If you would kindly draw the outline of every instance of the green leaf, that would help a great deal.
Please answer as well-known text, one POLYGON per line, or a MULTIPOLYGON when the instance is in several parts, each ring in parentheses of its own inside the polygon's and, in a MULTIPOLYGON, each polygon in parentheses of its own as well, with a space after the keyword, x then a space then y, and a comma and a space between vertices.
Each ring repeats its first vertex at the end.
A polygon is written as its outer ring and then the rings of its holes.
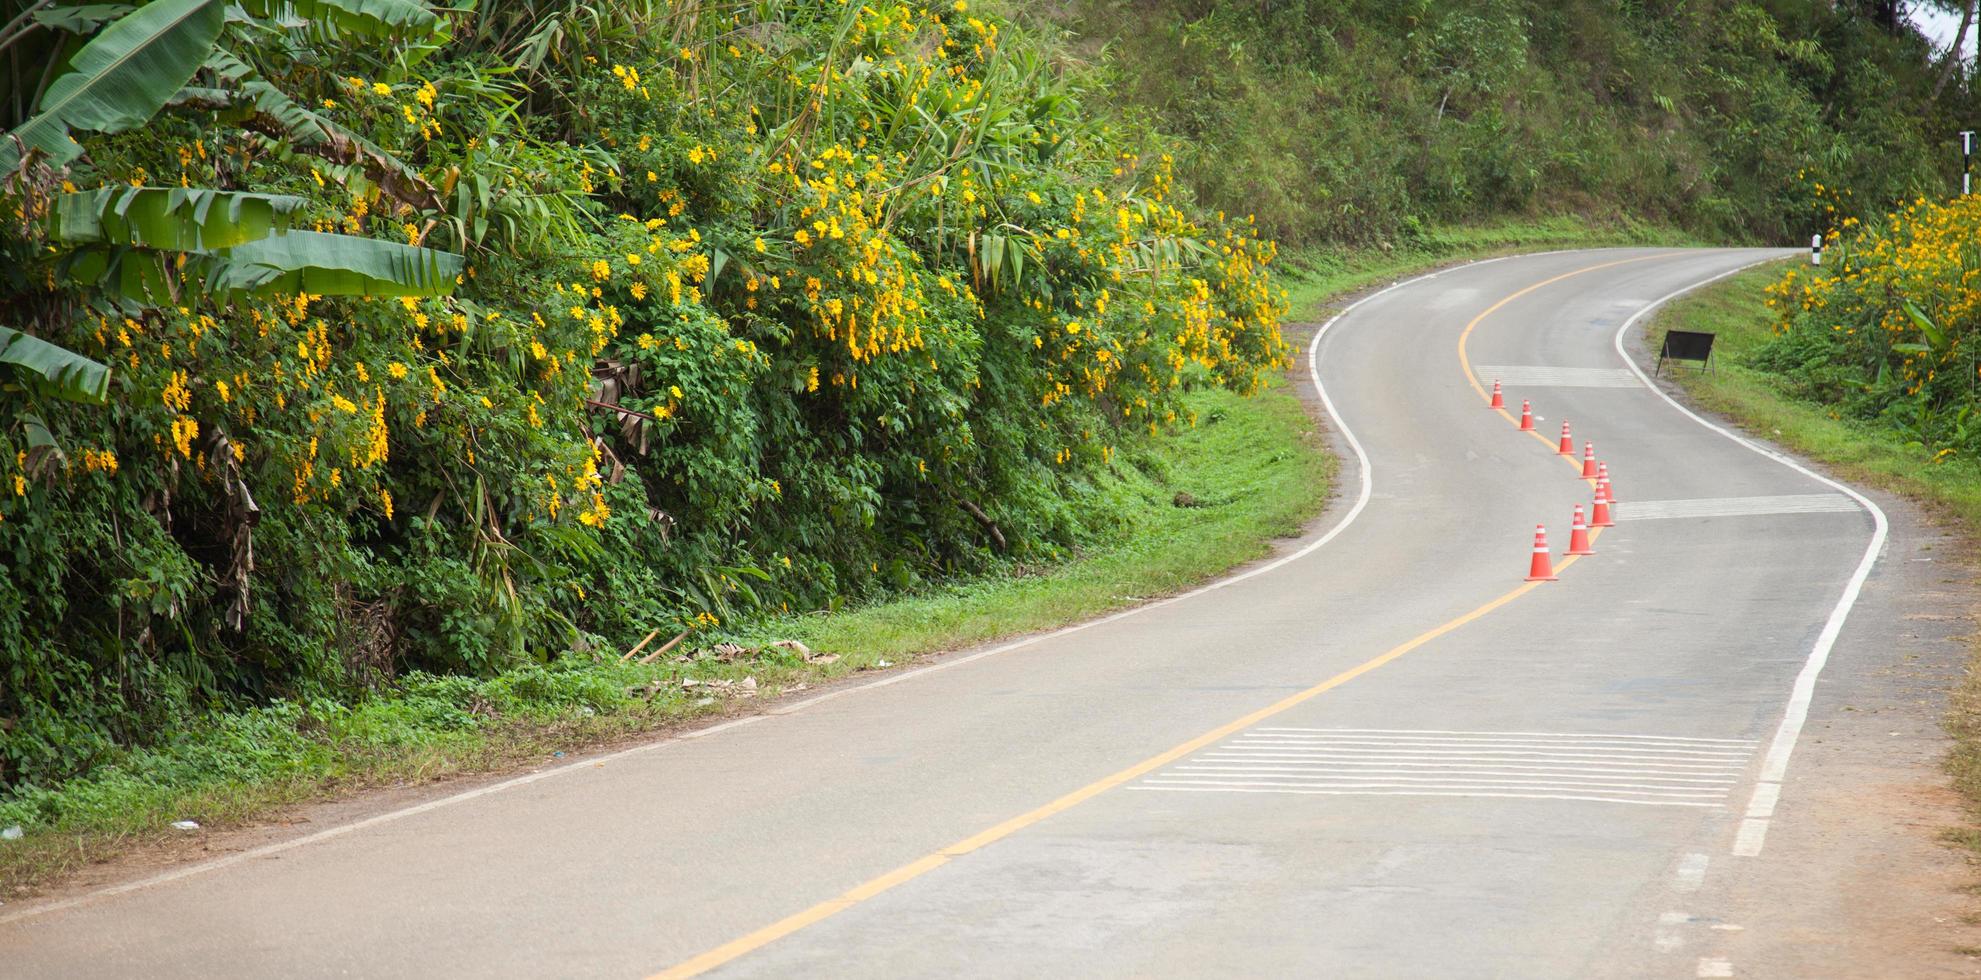
POLYGON ((215 0, 155 0, 107 26, 76 53, 69 71, 56 78, 38 103, 38 114, 0 139, 0 171, 12 170, 20 163, 23 147, 45 151, 57 166, 79 157, 82 148, 69 137, 70 130, 116 133, 143 125, 193 76, 213 47, 224 25, 224 8, 215 0))
POLYGON ((352 35, 378 39, 396 39, 418 34, 431 36, 439 33, 442 26, 441 18, 425 4, 414 0, 241 0, 241 7, 257 16, 279 20, 306 20, 326 33, 352 35))
POLYGON ((450 294, 466 263, 461 255, 381 240, 319 232, 293 231, 218 251, 205 281, 209 291, 246 291, 261 294, 291 294, 379 296, 425 296, 450 294))
POLYGON ((287 230, 290 216, 306 204, 302 197, 189 188, 119 186, 58 195, 49 217, 50 234, 58 240, 74 243, 104 243, 183 251, 210 251, 239 245, 287 230))
POLYGON ((72 401, 102 403, 107 397, 110 368, 106 365, 14 329, 0 326, 0 361, 32 388, 42 393, 72 401))
POLYGON ((81 6, 61 7, 39 10, 34 15, 35 22, 45 27, 77 34, 87 33, 101 24, 129 14, 137 8, 129 4, 89 4, 81 6))
POLYGON ((1916 305, 1911 300, 1906 300, 1904 306, 1907 313, 1926 339, 1931 348, 1936 351, 1945 349, 1947 343, 1945 335, 1931 319, 1916 305))

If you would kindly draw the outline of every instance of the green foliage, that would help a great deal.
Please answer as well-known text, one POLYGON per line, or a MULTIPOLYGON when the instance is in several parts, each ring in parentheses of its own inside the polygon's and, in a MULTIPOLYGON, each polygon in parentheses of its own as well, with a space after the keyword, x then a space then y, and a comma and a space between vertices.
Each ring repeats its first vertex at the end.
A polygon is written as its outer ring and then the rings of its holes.
MULTIPOLYGON (((44 342, 114 366, 107 408, 0 392, 20 420, 0 434, 0 556, 21 572, 0 585, 0 781, 18 794, 127 759, 135 746, 173 744, 191 717, 282 702, 346 706, 420 676, 509 679, 519 704, 553 696, 543 685, 659 628, 708 642, 756 617, 818 608, 1075 552, 1121 531, 1090 489, 1121 448, 1192 422, 1185 392, 1209 386, 1252 392, 1286 363, 1271 248, 1247 224, 1207 218, 1176 196, 1162 148, 1090 114, 1091 91, 1008 25, 921 2, 871 8, 762 0, 713 12, 689 3, 615 7, 610 30, 573 39, 576 10, 552 3, 419 17, 413 3, 241 4, 166 94, 129 103, 150 120, 140 133, 77 127, 79 155, 30 154, 8 182, 0 317, 44 342)), ((172 0, 125 14, 42 20, 28 40, 53 53, 87 48, 172 0)))
POLYGON ((101 402, 105 399, 110 377, 109 368, 105 365, 11 328, 0 327, 0 364, 10 368, 15 381, 43 394, 78 402, 101 402))
POLYGON ((69 71, 57 78, 40 100, 38 114, 0 138, 0 172, 13 170, 20 163, 22 147, 42 151, 56 164, 69 163, 84 151, 70 136, 70 130, 105 133, 125 132, 145 124, 194 74, 219 35, 224 21, 224 5, 216 0, 158 0, 112 22, 79 50, 71 61, 69 71))
POLYGON ((1684 227, 1699 235, 1743 241, 1793 240, 1825 226, 1798 179, 1805 170, 1826 184, 1855 188, 1852 213, 1869 213, 1956 179, 1950 141, 1978 107, 1967 76, 1936 100, 1937 52, 1908 27, 1865 16, 1860 5, 1796 0, 1647 0, 1292 0, 1269 3, 1083 1, 1021 7, 1073 34, 1077 51, 1108 66, 1116 92, 1180 140, 1179 176, 1206 204, 1237 214, 1256 214, 1266 232, 1289 244, 1343 243, 1408 248, 1425 227, 1518 214, 1626 215, 1684 227))
POLYGON ((1776 310, 1778 336, 1752 353, 1748 363, 1773 375, 1794 396, 1825 405, 1839 417, 1881 424, 1910 448, 1932 452, 1936 462, 1957 458, 1981 459, 1981 419, 1974 416, 1981 389, 1981 287, 1981 199, 1966 195, 1942 202, 1921 200, 1864 224, 1847 217, 1833 239, 1831 264, 1819 269, 1790 269, 1767 290, 1768 305, 1776 310))

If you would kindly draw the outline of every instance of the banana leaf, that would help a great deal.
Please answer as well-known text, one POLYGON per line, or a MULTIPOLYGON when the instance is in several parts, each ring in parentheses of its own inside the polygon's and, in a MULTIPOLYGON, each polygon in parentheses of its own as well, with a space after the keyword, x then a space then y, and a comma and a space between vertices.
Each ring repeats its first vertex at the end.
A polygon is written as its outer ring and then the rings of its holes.
POLYGON ((18 167, 24 149, 42 149, 56 166, 67 164, 81 154, 81 148, 70 136, 70 130, 117 133, 143 125, 193 76, 214 46, 224 25, 224 7, 216 0, 155 0, 105 27, 76 53, 69 71, 56 78, 38 103, 36 116, 0 138, 0 172, 18 167))

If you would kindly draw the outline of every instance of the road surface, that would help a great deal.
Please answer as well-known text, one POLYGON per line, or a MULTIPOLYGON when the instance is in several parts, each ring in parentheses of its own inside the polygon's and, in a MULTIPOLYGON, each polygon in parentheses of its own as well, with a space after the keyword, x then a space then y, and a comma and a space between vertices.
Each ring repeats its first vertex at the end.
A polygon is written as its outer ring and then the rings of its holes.
POLYGON ((1543 254, 1462 266, 1376 294, 1324 328, 1311 352, 1344 457, 1340 499, 1310 535, 1232 582, 1085 627, 964 655, 722 726, 706 735, 589 759, 103 894, 0 910, 0 973, 15 977, 435 975, 536 976, 1279 976, 1731 976, 1737 926, 1694 906, 1766 870, 1771 822, 1797 802, 1795 742, 1848 599, 1871 565, 1884 518, 1846 491, 1715 431, 1639 380, 1614 338, 1653 302, 1779 251, 1631 249, 1543 254), (1620 503, 1590 556, 1562 565, 1572 505, 1590 503, 1590 487, 1551 446, 1564 418, 1611 469, 1620 503), (1560 581, 1523 583, 1535 524, 1547 524, 1560 581), (1531 399, 1541 436, 1522 434, 1482 396, 1500 378, 1512 411, 1531 399))

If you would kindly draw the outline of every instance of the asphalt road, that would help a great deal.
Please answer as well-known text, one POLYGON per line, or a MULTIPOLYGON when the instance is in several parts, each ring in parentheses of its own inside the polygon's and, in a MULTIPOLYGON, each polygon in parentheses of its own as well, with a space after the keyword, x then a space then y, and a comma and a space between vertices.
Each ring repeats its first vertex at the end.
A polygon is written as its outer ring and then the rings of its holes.
POLYGON ((1814 672, 1881 523, 1856 498, 1691 419, 1629 371, 1614 339, 1629 319, 1668 294, 1781 252, 1640 249, 1555 253, 1467 265, 1372 296, 1326 328, 1314 350, 1345 458, 1341 499, 1288 557, 1211 591, 777 710, 696 738, 618 753, 103 896, 0 912, 0 973, 10 977, 437 975, 634 977, 707 968, 715 976, 1375 976, 1542 977, 1718 975, 1710 933, 1668 917, 1687 895, 1729 887, 1767 860, 1769 819, 1795 799, 1794 722, 1824 685, 1814 672), (1618 521, 1552 583, 1523 583, 1535 524, 1546 523, 1557 563, 1589 486, 1547 445, 1566 417, 1615 477, 1618 521), (1486 408, 1480 385, 1501 377, 1511 409, 1531 398, 1544 440, 1486 408))

